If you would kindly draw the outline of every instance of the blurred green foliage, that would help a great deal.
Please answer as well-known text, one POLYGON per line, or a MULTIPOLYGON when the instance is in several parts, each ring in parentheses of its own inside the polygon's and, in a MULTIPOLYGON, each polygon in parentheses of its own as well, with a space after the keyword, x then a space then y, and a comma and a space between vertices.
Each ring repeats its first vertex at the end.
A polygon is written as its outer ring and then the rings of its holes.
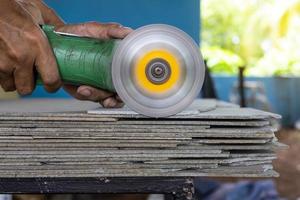
POLYGON ((202 0, 202 51, 204 56, 208 61, 208 65, 214 73, 237 74, 237 67, 243 65, 247 66, 246 75, 270 76, 275 75, 300 75, 300 0, 206 0, 202 0))

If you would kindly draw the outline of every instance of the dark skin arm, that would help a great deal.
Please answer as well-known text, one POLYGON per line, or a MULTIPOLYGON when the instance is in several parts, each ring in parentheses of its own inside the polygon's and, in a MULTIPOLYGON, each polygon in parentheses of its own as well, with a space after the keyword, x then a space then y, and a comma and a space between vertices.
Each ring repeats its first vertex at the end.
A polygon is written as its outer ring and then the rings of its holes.
POLYGON ((0 3, 0 83, 5 91, 12 91, 16 90, 23 95, 30 94, 33 90, 35 86, 34 79, 34 72, 35 70, 39 72, 44 83, 46 90, 50 92, 54 92, 61 86, 61 82, 56 62, 51 48, 45 36, 41 30, 38 23, 42 21, 39 17, 37 11, 34 16, 29 13, 30 12, 24 8, 29 5, 25 5, 13 0, 1 0, 0 3))
POLYGON ((34 75, 36 70, 40 74, 46 90, 50 92, 54 92, 61 86, 74 97, 80 100, 86 100, 98 102, 105 107, 121 107, 123 104, 116 94, 88 86, 82 86, 78 87, 69 85, 63 85, 61 81, 59 75, 57 64, 51 48, 45 35, 40 28, 39 24, 50 24, 55 26, 58 31, 71 33, 83 36, 92 37, 100 39, 123 38, 132 31, 132 30, 113 23, 107 24, 102 24, 93 22, 75 25, 65 25, 63 21, 59 18, 53 10, 48 7, 40 0, 0 0, 0 84, 5 91, 13 91, 17 90, 19 94, 24 95, 32 93, 35 87, 35 79, 34 75))

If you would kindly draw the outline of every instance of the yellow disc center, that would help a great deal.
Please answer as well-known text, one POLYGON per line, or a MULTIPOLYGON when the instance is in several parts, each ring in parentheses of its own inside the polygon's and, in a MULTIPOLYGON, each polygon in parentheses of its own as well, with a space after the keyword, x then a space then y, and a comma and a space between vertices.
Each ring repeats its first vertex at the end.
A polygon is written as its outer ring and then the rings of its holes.
POLYGON ((142 89, 146 90, 147 92, 154 93, 162 93, 167 91, 173 88, 176 83, 179 79, 180 75, 180 69, 179 64, 176 58, 169 52, 165 50, 154 50, 147 53, 140 58, 137 62, 135 67, 135 71, 134 71, 137 83, 140 87, 142 89), (169 69, 170 67, 170 75, 169 77, 165 82, 160 84, 156 84, 149 80, 149 76, 147 76, 147 67, 149 63, 156 59, 160 59, 163 60, 168 63, 169 69))

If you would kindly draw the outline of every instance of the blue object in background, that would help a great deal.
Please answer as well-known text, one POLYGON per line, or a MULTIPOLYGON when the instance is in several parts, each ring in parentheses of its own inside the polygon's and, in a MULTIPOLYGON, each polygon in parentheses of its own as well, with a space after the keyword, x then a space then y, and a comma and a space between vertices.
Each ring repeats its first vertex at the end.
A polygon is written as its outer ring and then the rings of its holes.
MULTIPOLYGON (((116 22, 134 29, 146 25, 156 23, 162 23, 175 26, 185 31, 199 44, 200 28, 200 0, 120 0, 45 0, 45 2, 59 14, 66 23, 77 23, 90 21, 109 22, 116 22)), ((70 96, 62 90, 54 94, 50 94, 44 91, 43 87, 38 86, 34 93, 28 97, 66 97, 70 96)))
POLYGON ((66 23, 76 23, 89 21, 110 22, 116 22, 134 29, 146 25, 156 23, 163 23, 175 26, 185 31, 199 44, 200 18, 200 4, 199 0, 121 0, 46 0, 44 1, 51 7, 64 19, 66 23))
MULTIPOLYGON (((299 107, 300 97, 300 90, 298 89, 300 85, 300 77, 245 77, 245 80, 262 82, 264 85, 266 93, 268 100, 271 105, 271 111, 282 115, 282 119, 281 121, 284 126, 293 126, 296 121, 300 119, 300 111, 299 107)), ((238 80, 238 78, 234 76, 218 76, 214 75, 213 78, 218 97, 222 100, 229 101, 229 97, 231 90, 233 86, 238 80)))
POLYGON ((223 183, 207 179, 201 178, 196 179, 194 184, 195 186, 195 191, 197 199, 210 200, 241 200, 239 199, 248 200, 283 200, 279 195, 276 188, 274 181, 270 179, 265 180, 251 181, 242 181, 235 183, 223 183))

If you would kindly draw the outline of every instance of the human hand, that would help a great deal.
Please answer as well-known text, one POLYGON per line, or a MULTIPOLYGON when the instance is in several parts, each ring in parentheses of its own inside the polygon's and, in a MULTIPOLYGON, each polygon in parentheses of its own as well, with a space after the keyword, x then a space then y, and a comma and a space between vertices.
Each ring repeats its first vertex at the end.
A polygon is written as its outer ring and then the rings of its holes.
MULTIPOLYGON (((103 24, 98 23, 94 22, 85 23, 74 25, 68 25, 62 26, 56 29, 56 31, 67 33, 70 33, 85 37, 89 37, 101 39, 106 39, 117 38, 121 39, 127 36, 132 30, 128 28, 122 27, 121 25, 113 23, 103 24)), ((82 86, 64 85, 64 89, 74 97, 80 100, 87 100, 91 101, 98 102, 104 107, 109 108, 113 108, 122 107, 123 103, 120 98, 116 94, 99 89, 84 85, 82 86)))
POLYGON ((38 0, 1 0, 0 3, 0 84, 5 91, 13 91, 17 90, 19 94, 24 95, 30 94, 35 89, 35 70, 39 73, 43 82, 45 89, 50 92, 56 91, 61 85, 61 83, 55 57, 46 37, 40 27, 39 24, 47 23, 55 25, 62 25, 63 21, 50 9, 44 5, 42 1, 38 0))

